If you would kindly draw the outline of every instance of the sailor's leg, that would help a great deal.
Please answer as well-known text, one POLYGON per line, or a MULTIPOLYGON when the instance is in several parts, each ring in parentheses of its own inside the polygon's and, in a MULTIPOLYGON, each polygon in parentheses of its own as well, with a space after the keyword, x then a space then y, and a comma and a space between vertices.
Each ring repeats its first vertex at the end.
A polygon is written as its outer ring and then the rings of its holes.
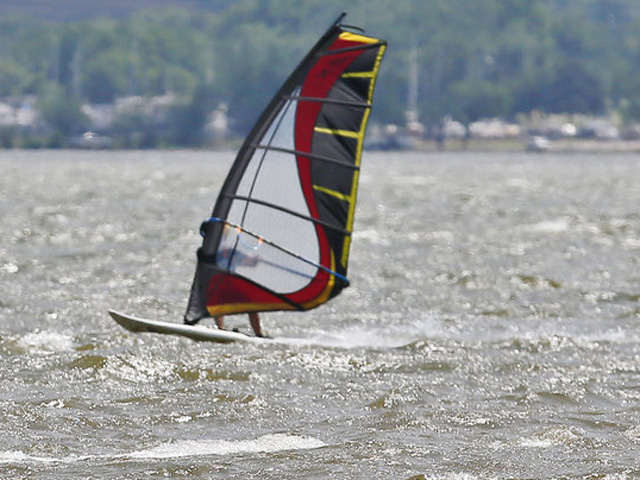
POLYGON ((250 324, 256 336, 261 337, 263 336, 261 328, 260 320, 259 316, 257 312, 252 312, 248 314, 249 316, 250 324))

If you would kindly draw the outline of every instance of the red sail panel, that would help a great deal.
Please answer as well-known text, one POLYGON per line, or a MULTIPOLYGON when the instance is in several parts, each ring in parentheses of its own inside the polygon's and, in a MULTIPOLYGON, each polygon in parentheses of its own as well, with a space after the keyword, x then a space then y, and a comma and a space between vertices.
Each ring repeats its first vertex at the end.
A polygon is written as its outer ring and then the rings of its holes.
POLYGON ((223 186, 210 219, 202 227, 204 242, 198 253, 198 264, 185 321, 192 324, 204 316, 247 312, 314 308, 338 294, 348 283, 346 276, 364 134, 371 106, 375 81, 386 46, 384 41, 344 30, 337 22, 321 38, 277 93, 243 144, 223 186))

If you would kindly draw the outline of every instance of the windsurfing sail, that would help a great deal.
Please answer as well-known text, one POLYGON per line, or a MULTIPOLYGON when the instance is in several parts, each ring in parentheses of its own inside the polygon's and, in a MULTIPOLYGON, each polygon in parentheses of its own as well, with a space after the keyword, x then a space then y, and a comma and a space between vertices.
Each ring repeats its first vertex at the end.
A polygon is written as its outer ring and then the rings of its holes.
POLYGON ((203 245, 198 251, 198 262, 185 319, 185 323, 195 323, 203 317, 240 313, 283 310, 307 310, 318 306, 339 294, 349 283, 346 277, 356 201, 359 174, 365 131, 371 108, 375 82, 386 47, 386 41, 366 36, 359 31, 342 25, 343 13, 319 40, 289 77, 262 114, 241 147, 220 192, 211 217, 202 224, 203 245))

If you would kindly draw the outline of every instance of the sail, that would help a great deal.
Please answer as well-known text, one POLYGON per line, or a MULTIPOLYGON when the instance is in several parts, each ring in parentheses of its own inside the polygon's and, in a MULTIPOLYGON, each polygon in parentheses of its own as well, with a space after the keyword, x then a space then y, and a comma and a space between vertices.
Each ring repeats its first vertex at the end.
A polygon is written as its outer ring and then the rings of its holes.
POLYGON ((346 277, 356 201, 359 171, 366 127, 371 107, 375 82, 387 42, 348 29, 340 24, 344 13, 325 33, 293 72, 266 108, 241 147, 220 192, 211 217, 202 224, 203 245, 198 251, 198 262, 185 319, 186 323, 194 323, 203 317, 248 312, 284 310, 307 310, 318 306, 339 294, 349 283, 346 277))

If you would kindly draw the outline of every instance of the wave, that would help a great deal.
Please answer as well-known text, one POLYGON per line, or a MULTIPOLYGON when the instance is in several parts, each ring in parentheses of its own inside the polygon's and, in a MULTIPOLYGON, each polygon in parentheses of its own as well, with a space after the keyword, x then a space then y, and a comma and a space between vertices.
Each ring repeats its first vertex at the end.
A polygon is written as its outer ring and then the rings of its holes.
POLYGON ((74 346, 74 341, 72 337, 60 333, 45 331, 34 331, 23 336, 17 339, 14 344, 16 349, 25 353, 47 353, 67 351, 73 350, 74 346))
POLYGON ((380 350, 400 348, 414 343, 424 337, 414 332, 391 332, 381 329, 377 330, 367 329, 348 329, 350 330, 317 333, 307 338, 281 337, 276 337, 273 343, 295 346, 314 346, 319 347, 349 350, 354 349, 371 349, 380 350))
POLYGON ((199 456, 224 456, 251 453, 271 453, 285 451, 314 449, 326 446, 323 441, 310 437, 286 434, 270 434, 250 440, 192 440, 172 441, 155 447, 126 454, 99 456, 72 456, 60 458, 36 456, 18 451, 8 451, 0 452, 0 464, 66 464, 96 459, 109 460, 131 460, 162 459, 199 456))
POLYGON ((73 456, 62 458, 46 457, 31 455, 18 451, 0 451, 0 465, 5 464, 13 464, 17 465, 24 464, 31 464, 35 463, 46 464, 74 463, 92 457, 85 456, 81 457, 73 456))
POLYGON ((294 450, 313 449, 327 446, 322 441, 309 437, 285 434, 270 434, 251 440, 238 440, 234 441, 224 440, 187 440, 170 442, 150 449, 143 450, 129 454, 127 458, 144 459, 157 459, 196 456, 204 456, 217 455, 222 456, 249 453, 269 453, 294 450))

